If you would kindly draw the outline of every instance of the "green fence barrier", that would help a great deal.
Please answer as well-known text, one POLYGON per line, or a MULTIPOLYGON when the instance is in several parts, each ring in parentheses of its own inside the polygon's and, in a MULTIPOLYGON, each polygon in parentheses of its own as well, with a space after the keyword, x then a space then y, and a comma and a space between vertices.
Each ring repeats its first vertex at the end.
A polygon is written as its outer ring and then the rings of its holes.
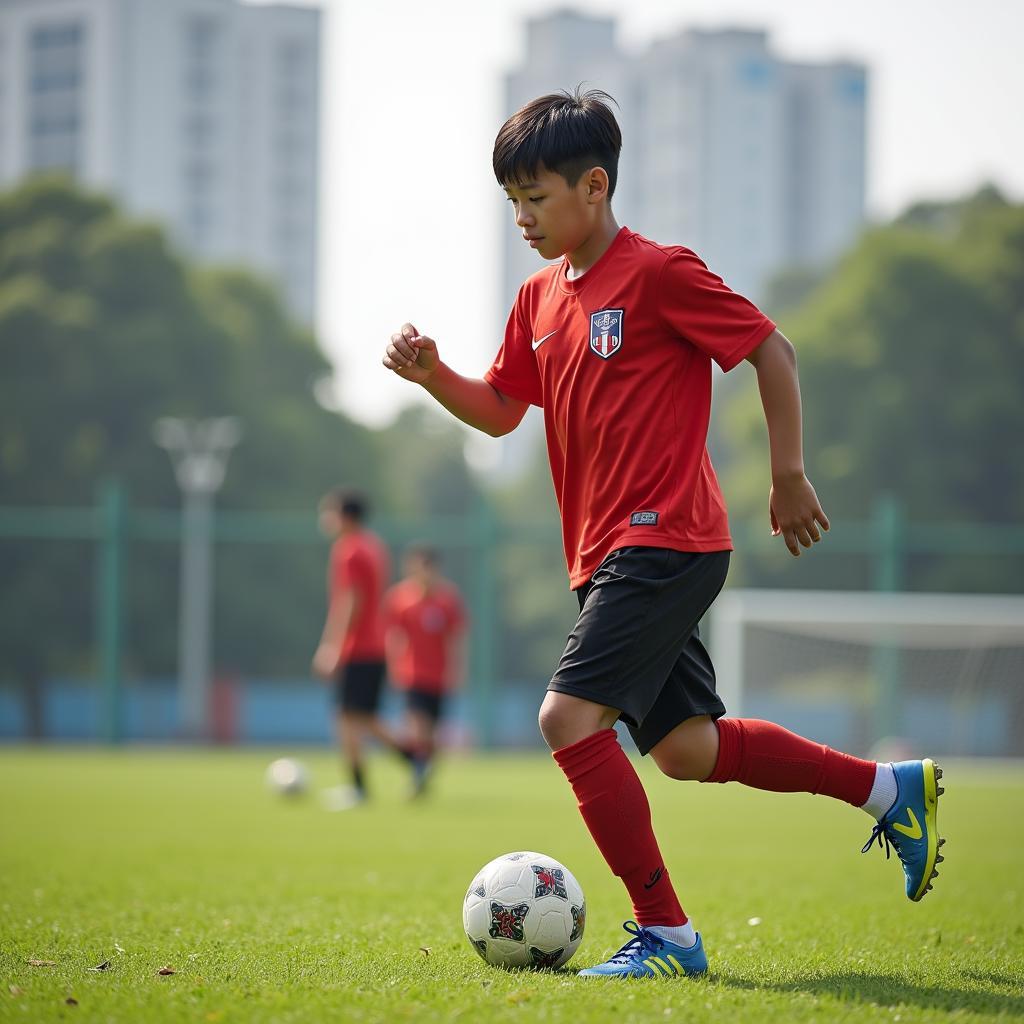
MULTIPOLYGON (((108 480, 98 490, 94 507, 0 507, 0 540, 92 541, 95 546, 95 624, 96 670, 103 697, 102 739, 118 743, 124 732, 118 719, 124 646, 125 595, 124 578, 128 546, 133 541, 180 544, 183 516, 178 511, 131 507, 121 483, 108 480)), ((478 736, 485 747, 493 745, 493 714, 500 613, 496 561, 500 545, 545 544, 558 551, 561 537, 556 519, 524 523, 499 521, 491 505, 484 501, 464 516, 449 516, 411 523, 378 519, 375 525, 386 541, 397 549, 416 539, 448 550, 466 550, 471 557, 471 570, 464 581, 473 617, 469 661, 476 696, 478 736)), ((870 560, 872 586, 879 591, 895 591, 906 585, 908 560, 918 554, 1024 556, 1024 527, 980 524, 910 524, 894 497, 881 496, 869 521, 836 522, 820 552, 832 555, 858 555, 870 560)), ((324 545, 311 512, 252 512, 216 510, 213 521, 213 540, 218 543, 324 545)), ((882 644, 875 652, 874 665, 878 686, 878 730, 884 735, 886 723, 895 721, 900 699, 899 651, 882 644)), ((734 524, 735 546, 746 554, 758 555, 778 549, 778 542, 748 524, 734 524)))

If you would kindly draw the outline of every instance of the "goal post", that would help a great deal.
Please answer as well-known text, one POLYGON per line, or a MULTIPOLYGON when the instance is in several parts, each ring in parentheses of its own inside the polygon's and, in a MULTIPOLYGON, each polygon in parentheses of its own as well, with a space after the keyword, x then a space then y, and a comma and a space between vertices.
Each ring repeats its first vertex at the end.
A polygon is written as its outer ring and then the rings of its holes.
POLYGON ((710 615, 709 647, 715 663, 719 690, 731 715, 769 718, 819 740, 855 753, 865 753, 881 741, 898 737, 939 753, 972 756, 1024 756, 1024 596, 830 591, 728 589, 717 598, 710 615))

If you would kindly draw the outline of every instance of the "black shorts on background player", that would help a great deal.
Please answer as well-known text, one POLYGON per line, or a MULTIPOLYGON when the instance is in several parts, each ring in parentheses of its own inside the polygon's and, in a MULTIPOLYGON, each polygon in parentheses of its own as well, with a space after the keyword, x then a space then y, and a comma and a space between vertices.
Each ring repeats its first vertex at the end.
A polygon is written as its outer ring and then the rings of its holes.
POLYGON ((363 713, 372 715, 377 712, 385 674, 385 665, 383 661, 353 661, 339 667, 335 678, 334 701, 336 706, 340 711, 363 713))
POLYGON ((431 720, 432 724, 436 725, 442 716, 444 705, 444 695, 431 690, 418 687, 414 685, 406 692, 406 705, 409 710, 421 713, 431 720))
POLYGON ((727 551, 696 553, 649 547, 625 547, 609 553, 588 582, 576 590, 581 610, 548 688, 619 710, 641 754, 646 754, 682 721, 700 714, 720 718, 727 710, 716 692, 714 668, 698 634, 698 624, 724 585, 731 554, 727 551))

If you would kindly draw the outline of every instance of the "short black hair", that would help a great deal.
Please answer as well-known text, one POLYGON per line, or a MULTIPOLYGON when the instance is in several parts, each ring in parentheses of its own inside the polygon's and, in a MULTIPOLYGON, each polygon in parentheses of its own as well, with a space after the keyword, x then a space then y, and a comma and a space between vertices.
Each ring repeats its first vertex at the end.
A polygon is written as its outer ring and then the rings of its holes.
POLYGON ((563 176, 571 188, 585 171, 594 166, 604 167, 609 179, 609 199, 613 195, 617 180, 618 159, 621 148, 621 131, 609 104, 617 102, 607 93, 599 89, 583 90, 581 85, 573 92, 563 91, 539 97, 522 107, 504 123, 495 140, 493 152, 493 169, 498 182, 503 186, 531 181, 542 166, 563 176))
POLYGON ((353 519, 361 523, 366 519, 369 513, 369 501, 362 492, 348 488, 339 487, 330 491, 320 500, 320 509, 331 509, 339 514, 353 519))

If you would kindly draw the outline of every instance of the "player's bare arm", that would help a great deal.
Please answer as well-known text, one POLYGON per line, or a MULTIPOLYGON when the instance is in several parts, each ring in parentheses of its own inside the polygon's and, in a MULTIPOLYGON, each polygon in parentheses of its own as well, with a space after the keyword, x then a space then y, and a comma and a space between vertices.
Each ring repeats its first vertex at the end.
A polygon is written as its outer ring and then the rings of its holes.
POLYGON ((314 674, 325 680, 331 678, 336 670, 341 656, 342 645, 349 628, 358 610, 359 597, 354 591, 346 591, 333 600, 330 605, 321 640, 314 655, 312 666, 314 674))
POLYGON ((525 414, 527 403, 507 396, 482 379, 463 377, 439 360, 435 340, 421 334, 412 323, 405 323, 401 330, 393 334, 386 348, 383 365, 405 379, 419 384, 446 409, 468 425, 496 437, 507 434, 517 426, 525 414))
POLYGON ((782 333, 775 329, 747 358, 755 368, 769 436, 772 483, 769 499, 769 511, 773 535, 782 535, 789 550, 795 556, 800 555, 800 546, 807 548, 821 540, 821 531, 829 530, 829 522, 805 473, 803 460, 801 403, 795 349, 782 333))

